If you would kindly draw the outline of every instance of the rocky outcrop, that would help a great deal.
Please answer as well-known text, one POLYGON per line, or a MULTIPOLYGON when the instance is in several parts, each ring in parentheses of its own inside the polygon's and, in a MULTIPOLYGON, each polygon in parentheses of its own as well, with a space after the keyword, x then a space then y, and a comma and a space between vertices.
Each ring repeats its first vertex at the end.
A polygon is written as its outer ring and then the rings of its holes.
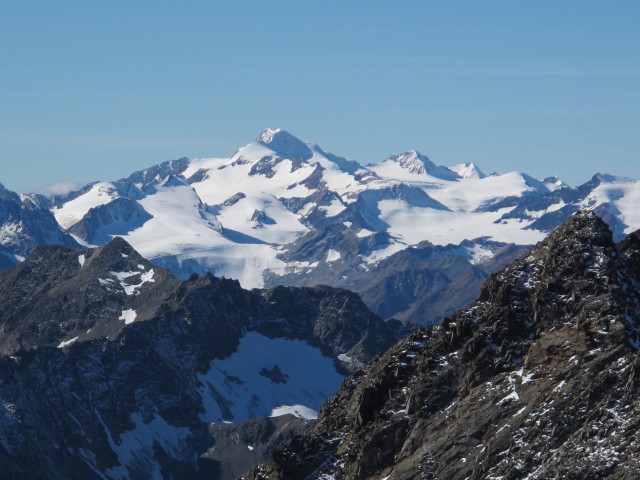
POLYGON ((478 298, 469 308, 445 319, 441 325, 412 334, 344 381, 338 393, 325 403, 312 435, 297 438, 276 452, 268 462, 252 469, 244 478, 267 479, 327 478, 344 479, 531 479, 535 478, 630 479, 640 476, 640 441, 639 372, 640 270, 640 233, 635 233, 616 245, 606 224, 592 212, 579 212, 546 239, 505 269, 489 277, 478 298))

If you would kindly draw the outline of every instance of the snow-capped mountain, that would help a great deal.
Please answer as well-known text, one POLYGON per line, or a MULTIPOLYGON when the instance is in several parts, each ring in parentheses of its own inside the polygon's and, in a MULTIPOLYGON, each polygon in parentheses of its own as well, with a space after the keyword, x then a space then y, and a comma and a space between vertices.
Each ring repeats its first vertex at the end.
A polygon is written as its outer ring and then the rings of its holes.
POLYGON ((357 253, 363 266, 378 262, 396 252, 425 240, 440 246, 489 235, 493 240, 529 244, 544 237, 544 231, 524 230, 517 220, 496 222, 505 212, 478 208, 499 199, 531 193, 549 193, 554 188, 518 173, 488 177, 475 173, 471 165, 460 174, 437 165, 416 151, 397 155, 368 168, 324 152, 316 145, 304 143, 283 130, 266 130, 255 141, 240 149, 229 158, 200 159, 165 163, 151 171, 140 172, 118 182, 94 184, 76 198, 56 199, 53 213, 64 228, 83 225, 71 231, 88 244, 105 240, 98 235, 112 235, 116 232, 134 245, 144 256, 167 266, 187 277, 190 273, 206 270, 238 279, 247 287, 263 286, 265 270, 276 274, 289 268, 303 266, 284 262, 279 256, 283 247, 328 224, 341 224, 362 239, 384 231, 388 238, 373 250, 357 253), (105 217, 99 227, 87 228, 82 224, 95 223, 95 217, 105 217), (136 209, 129 203, 114 204, 121 197, 137 204, 136 209))
POLYGON ((6 189, 1 183, 0 186, 0 269, 19 263, 39 244, 54 244, 63 245, 71 248, 79 246, 70 235, 62 230, 49 210, 50 202, 44 197, 37 195, 19 195, 6 189))
POLYGON ((221 478, 220 469, 235 475, 264 459, 276 436, 286 436, 285 425, 300 431, 306 419, 315 418, 321 403, 335 391, 346 374, 360 367, 374 355, 390 346, 409 330, 398 322, 386 322, 370 312, 355 293, 328 287, 305 288, 280 287, 269 290, 243 290, 237 281, 205 275, 182 282, 164 269, 150 263, 118 237, 102 247, 85 250, 50 245, 37 247, 23 263, 0 272, 0 468, 4 478, 90 479, 169 478, 221 478), (237 445, 224 437, 243 428, 223 425, 240 422, 257 432, 230 461, 219 457, 215 447, 237 445), (286 419, 256 420, 287 415, 286 419))
POLYGON ((640 478, 640 415, 638 371, 638 353, 640 333, 640 230, 615 245, 607 225, 593 213, 583 211, 570 218, 566 223, 507 268, 493 275, 485 284, 478 300, 440 325, 414 333, 371 361, 367 368, 345 381, 335 396, 325 403, 311 435, 297 437, 274 453, 269 461, 244 474, 243 480, 283 480, 309 478, 344 480, 369 479, 583 479, 587 480, 640 478))
POLYGON ((245 288, 269 286, 326 284, 354 289, 366 297, 366 292, 384 292, 397 275, 392 266, 414 249, 425 255, 414 255, 414 270, 420 274, 406 288, 416 288, 415 296, 440 298, 440 306, 434 309, 414 302, 378 299, 370 305, 386 304, 378 313, 430 324, 463 306, 459 296, 443 296, 444 286, 456 284, 476 296, 482 278, 515 258, 521 249, 508 249, 505 245, 531 246, 582 207, 595 211, 610 224, 617 240, 640 226, 640 215, 635 207, 640 197, 640 181, 598 173, 587 183, 573 189, 554 176, 541 181, 521 172, 487 175, 473 162, 444 168, 414 150, 365 166, 326 152, 315 144, 303 142, 284 130, 266 130, 256 139, 227 158, 180 159, 160 164, 117 181, 94 183, 68 195, 53 198, 51 212, 66 231, 85 246, 102 245, 118 234, 155 264, 169 268, 182 279, 203 272, 238 279, 245 288), (440 277, 427 285, 417 278, 440 277), (462 261, 458 270, 446 267, 462 261), (438 247, 427 252, 423 245, 438 247))

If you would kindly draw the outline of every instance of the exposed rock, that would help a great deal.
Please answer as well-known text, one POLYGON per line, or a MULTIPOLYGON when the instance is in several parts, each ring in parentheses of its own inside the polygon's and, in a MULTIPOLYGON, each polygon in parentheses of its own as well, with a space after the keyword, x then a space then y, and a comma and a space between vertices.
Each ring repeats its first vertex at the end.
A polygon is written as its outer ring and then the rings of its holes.
POLYGON ((267 418, 261 418, 238 423, 213 424, 209 426, 209 434, 214 439, 214 443, 201 457, 203 462, 212 462, 214 466, 211 477, 220 480, 232 480, 246 470, 248 464, 254 464, 267 458, 271 452, 294 437, 308 432, 314 422, 289 415, 284 415, 279 417, 267 418))

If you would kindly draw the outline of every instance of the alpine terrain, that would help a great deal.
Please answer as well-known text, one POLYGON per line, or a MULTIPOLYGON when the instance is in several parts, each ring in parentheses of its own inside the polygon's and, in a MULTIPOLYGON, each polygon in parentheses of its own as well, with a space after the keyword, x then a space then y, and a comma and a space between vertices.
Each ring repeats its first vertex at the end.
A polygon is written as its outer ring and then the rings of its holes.
POLYGON ((83 479, 232 478, 261 460, 284 439, 308 429, 308 420, 315 418, 322 402, 337 390, 343 377, 407 334, 409 328, 397 321, 385 322, 367 309, 356 293, 328 287, 301 288, 281 287, 265 290, 243 290, 236 280, 215 278, 210 274, 179 280, 166 270, 148 262, 123 239, 117 238, 93 250, 56 245, 37 246, 22 263, 0 272, 0 470, 3 479, 83 479))
POLYGON ((56 238, 33 235, 26 242, 17 232, 26 232, 14 215, 0 217, 1 243, 11 256, 6 264, 17 262, 38 242, 69 245, 69 237, 87 246, 100 246, 120 235, 153 264, 166 267, 183 280, 205 272, 239 280, 244 288, 327 284, 356 291, 377 315, 431 325, 474 301, 484 280, 493 272, 507 265, 581 208, 593 210, 609 224, 617 241, 640 226, 640 181, 599 173, 582 186, 572 188, 553 176, 540 181, 520 172, 486 175, 473 162, 444 168, 414 150, 366 166, 326 152, 315 144, 303 142, 285 131, 268 129, 228 158, 179 159, 165 162, 116 181, 92 183, 72 193, 47 199, 13 194, 18 200, 38 204, 44 220, 51 223, 49 211, 60 226, 49 229, 56 238))
POLYGON ((296 437, 264 463, 245 474, 244 479, 503 479, 634 479, 640 477, 640 300, 640 232, 632 233, 616 245, 610 228, 595 213, 582 210, 507 268, 493 274, 483 286, 479 297, 470 307, 444 319, 440 326, 426 328, 407 337, 345 380, 337 394, 324 404, 311 435, 296 437))
POLYGON ((52 205, 49 200, 40 195, 19 195, 6 189, 1 183, 0 186, 0 270, 19 263, 37 246, 41 244, 54 244, 63 245, 73 249, 80 246, 71 235, 63 231, 49 210, 52 205))

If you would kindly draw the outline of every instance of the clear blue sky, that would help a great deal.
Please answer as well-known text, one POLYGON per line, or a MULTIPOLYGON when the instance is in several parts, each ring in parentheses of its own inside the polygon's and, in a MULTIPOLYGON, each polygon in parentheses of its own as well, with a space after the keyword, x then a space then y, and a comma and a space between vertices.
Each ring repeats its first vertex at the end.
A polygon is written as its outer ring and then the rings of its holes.
POLYGON ((474 161, 486 172, 520 170, 539 178, 555 174, 574 186, 588 180, 597 170, 640 178, 640 1, 399 1, 226 1, 66 1, 60 2, 0 0, 0 182, 10 189, 26 192, 61 179, 79 183, 120 178, 135 170, 177 157, 226 156, 258 135, 264 127, 282 128, 329 151, 366 164, 409 149, 418 149, 440 165, 474 161))

